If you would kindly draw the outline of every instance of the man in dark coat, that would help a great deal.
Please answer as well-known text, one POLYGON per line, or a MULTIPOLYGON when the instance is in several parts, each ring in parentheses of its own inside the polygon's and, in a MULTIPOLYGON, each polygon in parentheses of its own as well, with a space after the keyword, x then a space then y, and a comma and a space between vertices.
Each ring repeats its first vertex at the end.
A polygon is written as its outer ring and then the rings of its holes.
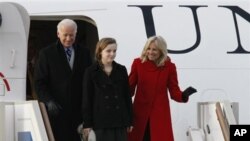
POLYGON ((80 141, 80 138, 77 132, 77 127, 81 124, 82 120, 81 106, 82 104, 82 85, 83 75, 86 68, 91 65, 91 59, 89 51, 85 48, 83 48, 74 44, 77 30, 77 25, 73 20, 65 19, 58 23, 57 30, 57 35, 59 39, 56 43, 53 44, 48 47, 44 48, 40 51, 38 61, 35 70, 35 89, 37 94, 40 101, 45 103, 48 113, 54 136, 56 141, 80 141))

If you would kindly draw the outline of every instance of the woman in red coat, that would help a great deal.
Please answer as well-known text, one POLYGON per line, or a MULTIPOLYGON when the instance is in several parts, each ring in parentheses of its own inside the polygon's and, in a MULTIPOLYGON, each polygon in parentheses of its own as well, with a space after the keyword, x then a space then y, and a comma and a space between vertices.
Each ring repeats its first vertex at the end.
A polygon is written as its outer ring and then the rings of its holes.
POLYGON ((131 91, 133 97, 135 93, 135 97, 133 106, 134 114, 134 127, 132 131, 129 135, 129 141, 174 141, 172 127, 169 102, 168 95, 168 91, 172 100, 179 102, 187 102, 189 95, 197 91, 191 87, 187 88, 183 93, 178 86, 177 73, 175 64, 171 62, 170 58, 167 55, 167 46, 165 40, 160 36, 153 36, 148 39, 142 52, 141 57, 135 59, 132 65, 131 72, 129 76, 129 80, 131 91))

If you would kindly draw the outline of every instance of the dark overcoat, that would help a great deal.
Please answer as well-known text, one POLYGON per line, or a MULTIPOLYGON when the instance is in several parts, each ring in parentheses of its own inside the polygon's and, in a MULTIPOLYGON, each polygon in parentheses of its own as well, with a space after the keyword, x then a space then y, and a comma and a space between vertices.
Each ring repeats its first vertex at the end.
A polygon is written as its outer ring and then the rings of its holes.
POLYGON ((134 127, 132 133, 129 134, 129 141, 142 141, 147 123, 149 123, 150 131, 150 135, 151 141, 174 141, 172 127, 170 105, 168 96, 174 100, 182 103, 182 92, 179 87, 178 82, 176 68, 175 64, 168 59, 162 67, 157 67, 154 62, 150 61, 143 62, 138 58, 134 60, 132 65, 131 72, 129 76, 129 80, 131 91, 132 97, 135 93, 135 96, 133 105, 134 117, 134 127))
POLYGON ((90 127, 96 129, 127 127, 131 126, 132 122, 132 105, 131 98, 129 92, 128 76, 127 71, 125 67, 113 61, 113 68, 111 73, 109 76, 103 71, 101 66, 97 63, 94 64, 86 70, 84 78, 83 93, 83 125, 85 129, 90 127))
POLYGON ((35 70, 35 88, 38 95, 39 100, 45 103, 52 100, 58 103, 62 108, 58 116, 54 117, 50 117, 52 128, 56 141, 60 141, 79 140, 79 136, 76 131, 77 127, 82 121, 81 107, 82 101, 82 82, 84 73, 86 68, 91 65, 91 59, 89 51, 85 48, 73 44, 75 55, 74 63, 72 70, 70 67, 63 47, 61 43, 58 41, 48 47, 42 49, 39 54, 39 58, 35 70))

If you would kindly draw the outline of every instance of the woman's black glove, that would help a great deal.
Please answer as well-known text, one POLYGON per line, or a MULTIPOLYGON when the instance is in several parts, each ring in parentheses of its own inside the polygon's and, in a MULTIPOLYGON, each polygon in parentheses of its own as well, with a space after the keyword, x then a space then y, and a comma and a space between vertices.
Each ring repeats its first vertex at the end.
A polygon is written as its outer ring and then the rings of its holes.
POLYGON ((50 101, 45 103, 46 107, 47 107, 47 111, 50 116, 54 116, 54 117, 58 115, 60 112, 61 109, 62 111, 62 108, 59 104, 52 100, 50 100, 50 101))
POLYGON ((187 102, 188 99, 190 95, 191 95, 196 92, 197 92, 197 90, 191 86, 187 88, 182 92, 182 100, 185 102, 187 102))

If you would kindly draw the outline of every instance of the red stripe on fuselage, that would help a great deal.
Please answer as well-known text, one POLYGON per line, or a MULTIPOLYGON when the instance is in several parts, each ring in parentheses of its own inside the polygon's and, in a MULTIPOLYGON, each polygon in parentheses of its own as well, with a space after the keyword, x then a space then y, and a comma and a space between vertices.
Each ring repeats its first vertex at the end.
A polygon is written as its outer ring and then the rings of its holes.
POLYGON ((5 78, 3 74, 0 72, 0 77, 4 78, 3 79, 3 81, 7 89, 7 91, 10 91, 10 87, 8 82, 5 78))

